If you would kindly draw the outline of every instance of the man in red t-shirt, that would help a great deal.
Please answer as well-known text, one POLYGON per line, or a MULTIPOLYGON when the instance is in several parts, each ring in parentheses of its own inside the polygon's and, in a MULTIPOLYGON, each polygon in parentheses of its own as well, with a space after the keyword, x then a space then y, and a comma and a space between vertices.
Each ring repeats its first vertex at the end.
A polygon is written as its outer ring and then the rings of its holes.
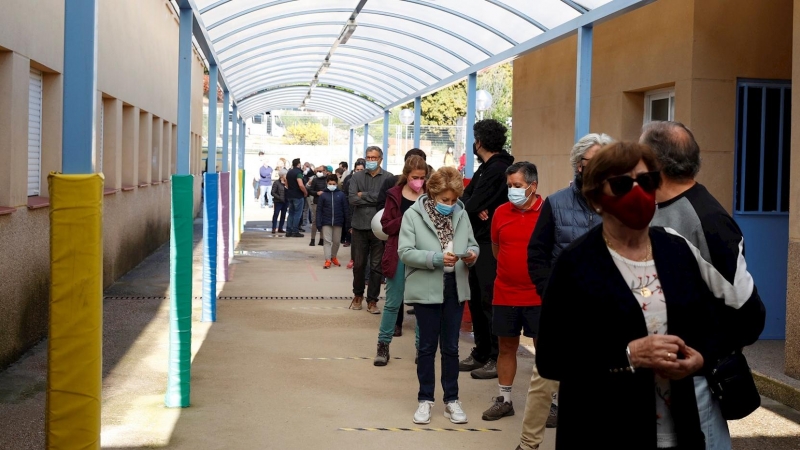
POLYGON ((538 333, 541 299, 528 274, 527 262, 527 246, 536 224, 544 201, 536 192, 538 184, 538 172, 536 166, 529 162, 517 162, 507 168, 506 173, 509 201, 496 209, 491 226, 492 251, 497 261, 497 270, 492 307, 492 332, 498 337, 499 349, 497 368, 500 396, 492 398, 493 405, 483 413, 482 420, 496 420, 514 414, 511 392, 517 365, 516 355, 520 340, 520 333, 535 340, 538 333))

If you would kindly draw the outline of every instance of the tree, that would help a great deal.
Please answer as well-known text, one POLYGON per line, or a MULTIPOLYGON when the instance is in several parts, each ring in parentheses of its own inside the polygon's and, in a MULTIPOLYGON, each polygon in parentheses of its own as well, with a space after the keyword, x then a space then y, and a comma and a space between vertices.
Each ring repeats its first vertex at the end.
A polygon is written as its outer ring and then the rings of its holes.
POLYGON ((299 122, 287 127, 284 135, 282 139, 284 144, 295 145, 328 145, 328 135, 327 131, 320 123, 310 122, 299 122))

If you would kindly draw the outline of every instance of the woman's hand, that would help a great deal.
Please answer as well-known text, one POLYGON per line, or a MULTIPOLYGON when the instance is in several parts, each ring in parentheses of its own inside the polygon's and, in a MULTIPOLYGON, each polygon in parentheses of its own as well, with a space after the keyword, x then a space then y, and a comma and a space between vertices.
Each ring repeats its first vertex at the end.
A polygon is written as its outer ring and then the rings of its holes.
POLYGON ((443 263, 444 267, 453 267, 458 260, 457 256, 451 253, 450 253, 445 252, 443 256, 443 263))
POLYGON ((461 259, 465 264, 470 265, 474 264, 477 258, 477 256, 474 252, 470 250, 467 254, 469 255, 461 259))
POLYGON ((655 370, 656 374, 664 378, 675 380, 679 380, 693 374, 702 369, 704 362, 704 358, 699 352, 688 346, 684 346, 684 350, 681 350, 685 358, 676 360, 678 367, 674 369, 659 369, 655 370))
POLYGON ((642 367, 657 370, 675 370, 679 368, 677 357, 678 352, 685 352, 686 346, 683 340, 676 336, 672 335, 658 335, 658 334, 635 340, 629 343, 628 347, 630 352, 630 361, 634 368, 642 367))

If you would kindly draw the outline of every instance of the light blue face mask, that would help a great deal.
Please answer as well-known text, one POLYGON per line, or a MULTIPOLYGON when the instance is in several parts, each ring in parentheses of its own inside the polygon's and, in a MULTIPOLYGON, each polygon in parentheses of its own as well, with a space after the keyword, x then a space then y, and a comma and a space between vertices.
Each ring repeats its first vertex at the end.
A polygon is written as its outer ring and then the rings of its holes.
POLYGON ((327 185, 327 189, 332 192, 336 190, 337 188, 337 186, 335 185, 327 185))
POLYGON ((451 215, 454 211, 455 205, 448 205, 441 203, 437 202, 436 206, 436 210, 441 214, 447 216, 451 215))
POLYGON ((522 207, 526 203, 533 193, 527 196, 525 194, 532 185, 527 188, 508 188, 508 198, 510 202, 514 205, 518 207, 522 207))
POLYGON ((378 167, 378 162, 376 161, 367 161, 366 164, 366 170, 371 172, 377 169, 378 167))

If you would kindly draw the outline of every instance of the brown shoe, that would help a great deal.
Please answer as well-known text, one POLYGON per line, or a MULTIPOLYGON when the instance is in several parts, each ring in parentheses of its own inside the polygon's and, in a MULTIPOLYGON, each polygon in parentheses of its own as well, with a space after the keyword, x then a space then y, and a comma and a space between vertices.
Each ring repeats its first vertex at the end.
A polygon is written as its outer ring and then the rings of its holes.
POLYGON ((368 304, 367 311, 372 314, 380 314, 380 311, 377 306, 377 302, 375 301, 368 301, 368 304))
POLYGON ((402 335, 402 327, 397 325, 395 325, 393 336, 396 337, 401 337, 402 335))
POLYGON ((362 310, 363 296, 354 296, 354 297, 348 309, 358 310, 362 310))

